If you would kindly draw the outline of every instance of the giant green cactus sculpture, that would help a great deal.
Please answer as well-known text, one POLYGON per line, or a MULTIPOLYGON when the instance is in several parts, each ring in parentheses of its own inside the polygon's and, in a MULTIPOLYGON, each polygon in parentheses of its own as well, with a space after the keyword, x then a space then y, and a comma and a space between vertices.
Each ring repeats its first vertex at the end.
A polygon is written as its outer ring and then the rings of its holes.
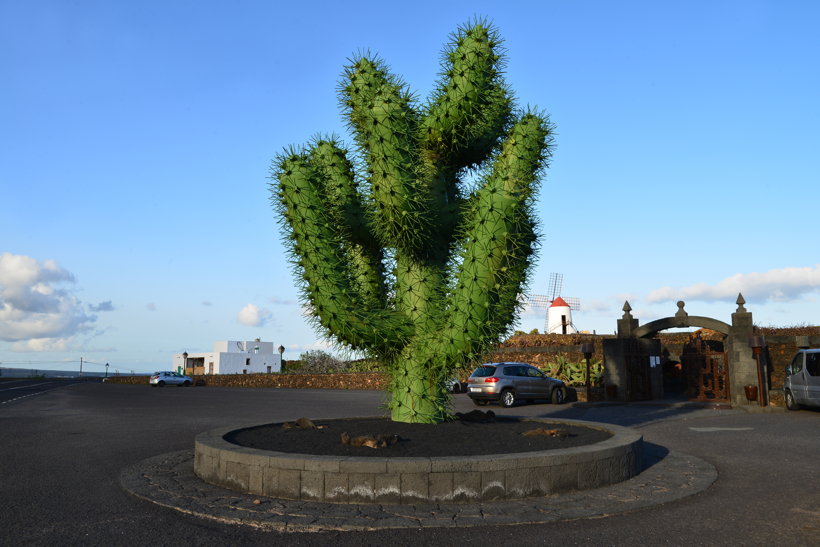
POLYGON ((393 421, 437 424, 448 417, 449 398, 442 384, 456 367, 467 363, 494 345, 513 323, 537 239, 532 209, 538 175, 550 156, 551 126, 546 116, 531 110, 515 112, 511 95, 502 79, 498 36, 487 24, 479 21, 457 31, 443 57, 441 78, 431 100, 421 106, 380 59, 365 55, 355 58, 346 69, 340 89, 341 102, 356 141, 357 153, 349 154, 334 138, 318 139, 308 146, 283 152, 274 160, 272 194, 278 207, 303 295, 316 323, 339 344, 380 356, 391 367, 390 404, 393 421))

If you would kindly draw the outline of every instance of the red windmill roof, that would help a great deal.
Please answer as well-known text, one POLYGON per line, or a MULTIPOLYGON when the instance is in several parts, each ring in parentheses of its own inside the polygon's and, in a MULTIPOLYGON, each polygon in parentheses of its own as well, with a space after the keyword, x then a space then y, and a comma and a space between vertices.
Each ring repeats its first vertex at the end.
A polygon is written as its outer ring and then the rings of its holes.
POLYGON ((557 296, 550 306, 551 307, 571 307, 559 296, 557 296))

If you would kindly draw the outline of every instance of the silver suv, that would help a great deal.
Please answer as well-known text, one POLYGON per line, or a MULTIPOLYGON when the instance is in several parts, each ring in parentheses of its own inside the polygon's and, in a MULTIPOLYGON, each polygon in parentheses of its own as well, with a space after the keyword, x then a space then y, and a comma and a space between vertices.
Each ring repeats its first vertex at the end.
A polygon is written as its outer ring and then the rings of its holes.
POLYGON ((497 363, 487 363, 480 366, 473 372, 468 381, 468 395, 476 405, 485 405, 490 402, 498 402, 505 407, 510 407, 520 400, 528 402, 538 399, 548 399, 555 404, 563 403, 566 398, 566 386, 561 380, 549 377, 537 368, 525 363, 515 362, 499 362, 497 363))
POLYGON ((786 376, 784 384, 784 393, 787 409, 796 410, 802 405, 820 407, 820 349, 805 349, 799 351, 786 369, 786 376))

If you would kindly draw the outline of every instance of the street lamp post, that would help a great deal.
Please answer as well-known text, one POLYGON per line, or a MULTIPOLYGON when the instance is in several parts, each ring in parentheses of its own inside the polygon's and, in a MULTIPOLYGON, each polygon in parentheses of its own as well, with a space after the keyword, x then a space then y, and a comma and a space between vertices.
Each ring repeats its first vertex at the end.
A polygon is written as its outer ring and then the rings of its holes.
POLYGON ((594 351, 594 344, 589 342, 581 344, 580 350, 584 355, 586 362, 586 392, 587 402, 591 402, 591 395, 590 360, 594 351))
POLYGON ((108 371, 109 365, 107 362, 105 365, 105 376, 107 379, 108 375, 108 371))
POLYGON ((758 385, 758 401, 760 407, 764 407, 763 385, 763 374, 760 359, 760 355, 765 344, 765 340, 763 336, 753 336, 749 338, 748 344, 753 350, 757 365, 758 385))

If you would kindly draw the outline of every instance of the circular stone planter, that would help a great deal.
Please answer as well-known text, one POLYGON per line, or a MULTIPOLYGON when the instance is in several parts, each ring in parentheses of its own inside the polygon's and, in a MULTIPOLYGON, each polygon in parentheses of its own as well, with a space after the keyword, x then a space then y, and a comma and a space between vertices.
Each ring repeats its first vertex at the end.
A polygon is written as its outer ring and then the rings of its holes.
POLYGON ((198 435, 195 444, 194 472, 207 483, 246 493, 285 499, 359 504, 472 503, 483 501, 520 499, 564 492, 597 488, 621 482, 638 474, 641 468, 643 443, 642 436, 633 430, 615 425, 573 420, 550 420, 529 419, 534 423, 564 424, 604 430, 613 434, 607 440, 593 444, 563 449, 477 456, 439 457, 351 457, 296 454, 247 448, 227 442, 224 437, 233 431, 260 425, 215 429, 198 435))

